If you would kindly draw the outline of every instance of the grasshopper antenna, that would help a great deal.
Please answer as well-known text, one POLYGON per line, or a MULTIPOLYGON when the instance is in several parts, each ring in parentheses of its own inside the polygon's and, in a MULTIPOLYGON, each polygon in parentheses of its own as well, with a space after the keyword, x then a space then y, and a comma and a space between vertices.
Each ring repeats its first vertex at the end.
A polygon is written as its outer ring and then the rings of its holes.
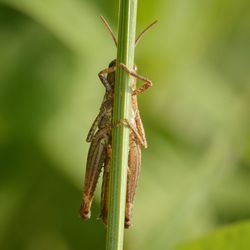
POLYGON ((138 36, 135 41, 135 46, 137 46, 137 45, 145 33, 151 28, 159 21, 157 20, 155 21, 142 31, 138 36))
POLYGON ((117 48, 117 40, 111 28, 108 23, 103 16, 100 16, 101 19, 105 26, 108 30, 109 31, 116 46, 117 48))

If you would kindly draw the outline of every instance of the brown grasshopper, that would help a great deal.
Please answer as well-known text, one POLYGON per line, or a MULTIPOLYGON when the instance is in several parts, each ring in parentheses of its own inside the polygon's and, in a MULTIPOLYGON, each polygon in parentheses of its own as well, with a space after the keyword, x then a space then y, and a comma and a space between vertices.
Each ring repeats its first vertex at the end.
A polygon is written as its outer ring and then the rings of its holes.
MULTIPOLYGON (((132 72, 123 63, 117 64, 116 59, 109 64, 109 67, 99 72, 99 77, 106 90, 99 112, 89 131, 86 141, 91 143, 88 154, 84 185, 82 204, 80 208, 80 216, 84 219, 90 218, 90 211, 94 193, 101 170, 104 169, 103 178, 101 200, 101 211, 100 216, 105 225, 107 224, 109 193, 110 165, 112 154, 112 128, 121 124, 125 124, 130 128, 129 143, 128 168, 127 181, 126 206, 125 211, 125 228, 128 228, 131 224, 133 201, 140 171, 141 161, 141 146, 147 148, 147 143, 143 126, 140 116, 137 103, 137 95, 143 92, 153 85, 151 81, 137 74, 137 67, 134 65, 132 72), (112 120, 114 99, 115 73, 117 67, 120 67, 133 77, 131 86, 132 96, 131 116, 130 121, 126 120, 119 122, 119 124, 113 125, 112 120), (136 88, 136 79, 144 81, 144 83, 140 88, 136 88)), ((106 20, 101 15, 101 19, 106 27, 109 31, 117 47, 117 40, 106 20)), ((156 23, 156 21, 148 26, 137 38, 135 42, 135 46, 137 45, 144 33, 156 23)))

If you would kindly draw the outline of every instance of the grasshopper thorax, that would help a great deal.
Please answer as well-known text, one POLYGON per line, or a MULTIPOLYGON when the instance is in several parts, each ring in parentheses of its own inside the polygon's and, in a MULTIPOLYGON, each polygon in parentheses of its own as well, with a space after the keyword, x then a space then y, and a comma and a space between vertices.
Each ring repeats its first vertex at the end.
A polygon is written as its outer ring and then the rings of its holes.
MULTIPOLYGON (((111 71, 111 73, 108 73, 107 78, 108 81, 112 88, 114 88, 115 80, 115 71, 111 71)), ((111 61, 109 65, 109 68, 117 67, 117 60, 115 59, 111 61)), ((133 71, 135 74, 137 71, 137 66, 135 65, 134 64, 132 72, 133 71)), ((135 80, 134 82, 133 80, 134 84, 131 85, 134 85, 135 84, 135 80)))

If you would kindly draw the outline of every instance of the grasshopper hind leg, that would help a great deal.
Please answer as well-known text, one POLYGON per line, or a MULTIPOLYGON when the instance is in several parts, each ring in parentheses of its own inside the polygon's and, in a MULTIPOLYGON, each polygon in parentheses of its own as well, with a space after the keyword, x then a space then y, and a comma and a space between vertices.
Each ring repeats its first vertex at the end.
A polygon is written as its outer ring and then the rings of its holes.
POLYGON ((130 146, 128 160, 128 164, 127 185, 126 201, 125 214, 125 228, 129 228, 132 224, 132 212, 135 194, 141 167, 141 147, 139 143, 137 141, 135 136, 132 131, 130 134, 130 146))
POLYGON ((97 182, 106 157, 106 149, 109 139, 109 137, 106 130, 101 130, 97 132, 97 133, 93 140, 92 140, 88 154, 87 161, 87 165, 86 169, 84 185, 83 198, 82 203, 80 209, 80 215, 83 219, 87 219, 90 218, 91 213, 90 211, 97 182))
POLYGON ((101 202, 101 210, 100 217, 105 225, 107 225, 108 212, 109 196, 109 192, 110 174, 110 169, 112 150, 111 145, 108 145, 107 148, 107 156, 104 164, 103 181, 102 185, 101 202))

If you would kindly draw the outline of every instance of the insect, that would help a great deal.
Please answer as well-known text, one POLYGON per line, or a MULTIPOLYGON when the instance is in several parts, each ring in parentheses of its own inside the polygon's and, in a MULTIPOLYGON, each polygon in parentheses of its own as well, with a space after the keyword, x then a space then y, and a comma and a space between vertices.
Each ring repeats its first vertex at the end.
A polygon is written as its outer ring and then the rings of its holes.
MULTIPOLYGON (((117 64, 116 59, 109 64, 109 67, 99 72, 98 76, 106 90, 100 109, 99 113, 93 123, 89 131, 86 141, 90 143, 90 147, 88 152, 85 176, 82 201, 80 209, 80 216, 84 219, 90 218, 91 212, 91 207, 95 190, 100 174, 103 168, 103 177, 101 199, 101 208, 100 217, 105 225, 107 225, 108 209, 109 192, 110 170, 110 166, 112 154, 112 128, 121 124, 127 125, 130 129, 129 140, 128 170, 127 181, 126 205, 125 212, 125 228, 129 228, 131 224, 133 203, 141 165, 141 147, 147 148, 147 143, 143 126, 140 116, 137 103, 137 95, 144 92, 147 89, 152 86, 152 82, 149 80, 137 74, 137 68, 134 64, 133 70, 129 70, 123 63, 117 64), (131 87, 131 116, 130 121, 126 120, 120 122, 114 125, 112 121, 114 98, 115 78, 115 72, 117 67, 120 67, 133 77, 131 87), (141 87, 136 88, 136 79, 143 81, 144 83, 141 87)), ((101 15, 101 19, 113 38, 115 44, 117 47, 117 40, 109 25, 101 15)), ((155 21, 139 34, 135 42, 135 46, 137 45, 141 38, 149 28, 150 28, 158 21, 155 21)))

